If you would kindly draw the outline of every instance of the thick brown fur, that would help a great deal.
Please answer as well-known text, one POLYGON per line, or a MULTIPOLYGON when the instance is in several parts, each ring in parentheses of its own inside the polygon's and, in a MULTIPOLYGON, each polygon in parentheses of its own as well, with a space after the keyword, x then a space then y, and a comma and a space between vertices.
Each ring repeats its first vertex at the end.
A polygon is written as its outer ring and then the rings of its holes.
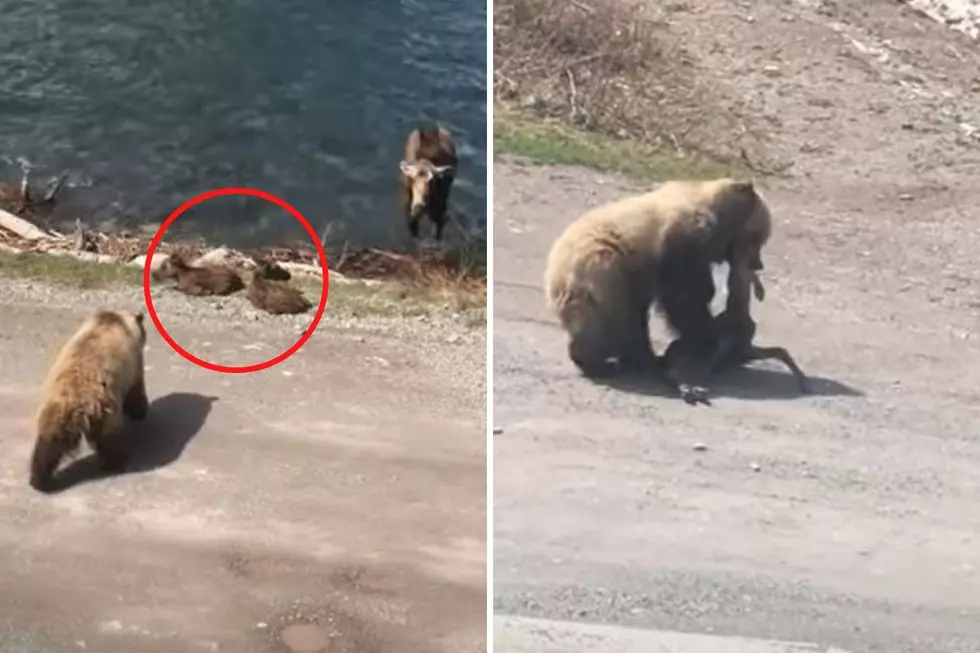
POLYGON ((149 408, 145 386, 143 353, 146 340, 143 314, 100 310, 88 318, 62 348, 43 385, 41 403, 37 416, 37 432, 30 465, 30 485, 38 491, 47 492, 53 489, 54 475, 63 458, 77 450, 83 438, 94 451, 102 468, 109 472, 121 471, 129 459, 128 449, 119 437, 124 417, 137 421, 146 417, 149 408))
POLYGON ((186 294, 194 296, 228 295, 244 288, 244 284, 240 276, 235 270, 219 265, 210 265, 194 266, 189 263, 183 254, 179 252, 172 252, 161 266, 158 277, 177 279, 176 289, 186 294))
MULTIPOLYGON (((729 279, 730 291, 725 310, 715 318, 719 336, 718 346, 710 366, 713 375, 732 368, 736 368, 754 361, 769 360, 778 360, 790 369, 802 394, 809 394, 809 383, 806 376, 786 349, 778 346, 757 346, 753 344, 757 326, 743 302, 731 292, 731 287, 735 282, 730 274, 729 279)), ((662 366, 668 375, 677 363, 680 342, 676 339, 667 348, 662 358, 662 366)), ((765 296, 765 289, 757 275, 751 274, 751 283, 756 300, 763 301, 765 296)))
POLYGON ((257 308, 273 314, 295 314, 305 312, 312 308, 312 303, 297 289, 284 282, 269 279, 271 265, 266 261, 258 261, 256 269, 251 275, 246 294, 251 304, 257 308))
MULTIPOLYGON (((668 325, 686 343, 679 362, 716 349, 717 333, 710 307, 715 291, 710 264, 724 262, 740 271, 731 282, 737 287, 751 288, 751 278, 745 271, 761 266, 760 251, 771 234, 771 215, 766 203, 751 182, 717 178, 709 181, 669 181, 652 191, 590 210, 566 228, 549 251, 545 275, 547 303, 569 335, 569 356, 586 376, 606 375, 615 369, 608 359, 617 359, 622 368, 646 367, 657 362, 649 337, 648 314, 652 304, 666 319, 668 325)), ((747 291, 738 293, 739 301, 748 301, 747 291)))
POLYGON ((450 133, 443 125, 419 127, 412 131, 406 139, 399 168, 401 185, 400 190, 400 204, 412 238, 418 239, 421 219, 425 214, 434 225, 436 240, 441 240, 447 217, 448 200, 458 165, 456 150, 450 133))

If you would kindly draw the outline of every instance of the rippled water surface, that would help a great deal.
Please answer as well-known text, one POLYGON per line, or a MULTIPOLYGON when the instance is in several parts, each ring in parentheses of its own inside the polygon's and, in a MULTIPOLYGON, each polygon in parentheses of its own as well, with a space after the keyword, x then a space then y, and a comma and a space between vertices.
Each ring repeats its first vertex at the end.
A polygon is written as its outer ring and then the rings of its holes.
MULTIPOLYGON (((486 229, 486 6, 480 0, 217 0, 162 2, 127 0, 0 0, 0 152, 3 178, 17 179, 21 160, 29 161, 37 182, 67 171, 71 176, 55 218, 89 215, 92 223, 156 225, 187 199, 213 187, 248 186, 278 195, 301 211, 320 233, 333 220, 332 234, 363 244, 404 244, 406 235, 396 207, 397 170, 405 134, 421 121, 440 120, 453 130, 461 160, 450 208, 468 228, 486 229)), ((298 224, 268 202, 253 200, 208 202, 179 220, 179 228, 234 244, 258 244, 297 234, 298 224)))

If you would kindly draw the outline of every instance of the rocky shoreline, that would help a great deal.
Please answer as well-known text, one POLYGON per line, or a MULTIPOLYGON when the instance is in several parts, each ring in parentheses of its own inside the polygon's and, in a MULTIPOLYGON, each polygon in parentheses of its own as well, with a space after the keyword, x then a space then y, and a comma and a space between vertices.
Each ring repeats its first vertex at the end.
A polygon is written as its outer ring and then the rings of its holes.
MULTIPOLYGON (((73 257, 90 262, 120 264, 144 268, 151 238, 121 233, 87 232, 77 220, 74 233, 66 234, 50 229, 44 229, 26 217, 17 214, 9 207, 0 209, 0 250, 15 254, 30 252, 73 257)), ((460 249, 434 252, 404 253, 365 248, 353 251, 343 250, 336 259, 328 261, 331 283, 375 283, 383 281, 397 281, 425 285, 429 280, 450 278, 468 285, 486 285, 486 267, 466 260, 466 254, 460 249)), ((150 269, 156 269, 173 250, 179 249, 195 260, 227 261, 246 268, 254 267, 254 259, 261 258, 274 261, 294 275, 321 278, 322 272, 317 251, 312 247, 276 247, 237 249, 186 241, 161 241, 155 249, 150 269)))

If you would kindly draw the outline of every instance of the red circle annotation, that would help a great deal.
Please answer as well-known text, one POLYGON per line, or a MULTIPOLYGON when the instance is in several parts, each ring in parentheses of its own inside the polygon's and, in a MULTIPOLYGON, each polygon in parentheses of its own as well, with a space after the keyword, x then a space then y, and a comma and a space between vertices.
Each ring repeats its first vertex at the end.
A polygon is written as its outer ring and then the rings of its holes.
POLYGON ((326 255, 317 233, 301 213, 282 199, 263 191, 242 187, 232 187, 209 191, 192 198, 177 208, 162 224, 154 236, 147 252, 143 275, 143 286, 147 312, 160 334, 170 347, 187 360, 208 370, 230 374, 255 372, 270 368, 286 360, 306 344, 315 330, 325 310, 329 289, 329 271, 326 255), (322 271, 322 287, 320 300, 314 319, 295 344, 274 358, 250 365, 240 366, 219 365, 202 359, 186 351, 174 340, 162 325, 153 304, 150 289, 152 257, 166 231, 178 217, 192 207, 209 199, 229 195, 246 195, 260 198, 277 205, 298 220, 312 240, 316 248, 322 271))

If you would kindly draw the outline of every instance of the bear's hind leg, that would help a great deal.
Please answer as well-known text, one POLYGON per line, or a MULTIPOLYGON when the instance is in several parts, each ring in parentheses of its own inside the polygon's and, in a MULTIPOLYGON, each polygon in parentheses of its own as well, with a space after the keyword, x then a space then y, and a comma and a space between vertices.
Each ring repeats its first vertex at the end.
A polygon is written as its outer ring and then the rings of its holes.
POLYGON ((102 470, 108 473, 118 473, 124 469, 129 459, 129 453, 125 447, 118 433, 107 434, 103 433, 97 438, 90 438, 89 442, 95 452, 102 470))
POLYGON ((83 420, 79 421, 71 409, 57 402, 50 402, 45 405, 40 414, 38 422, 38 433, 32 453, 30 464, 30 484, 35 490, 46 493, 54 489, 53 478, 64 456, 75 450, 80 443, 82 429, 86 426, 83 420))
POLYGON ((124 398, 123 403, 123 411, 127 418, 134 421, 139 421, 145 418, 148 412, 149 406, 148 400, 146 394, 144 377, 141 373, 140 377, 132 387, 124 398))
POLYGON ((43 433, 37 438, 32 454, 30 466, 30 485, 37 491, 46 493, 51 491, 54 486, 53 479, 63 457, 78 446, 80 439, 79 435, 69 432, 59 432, 55 433, 43 433))
POLYGON ((121 430, 122 423, 117 414, 111 414, 93 423, 86 435, 86 441, 95 453, 102 470, 109 473, 114 473, 122 470, 128 461, 128 452, 124 445, 121 430))

